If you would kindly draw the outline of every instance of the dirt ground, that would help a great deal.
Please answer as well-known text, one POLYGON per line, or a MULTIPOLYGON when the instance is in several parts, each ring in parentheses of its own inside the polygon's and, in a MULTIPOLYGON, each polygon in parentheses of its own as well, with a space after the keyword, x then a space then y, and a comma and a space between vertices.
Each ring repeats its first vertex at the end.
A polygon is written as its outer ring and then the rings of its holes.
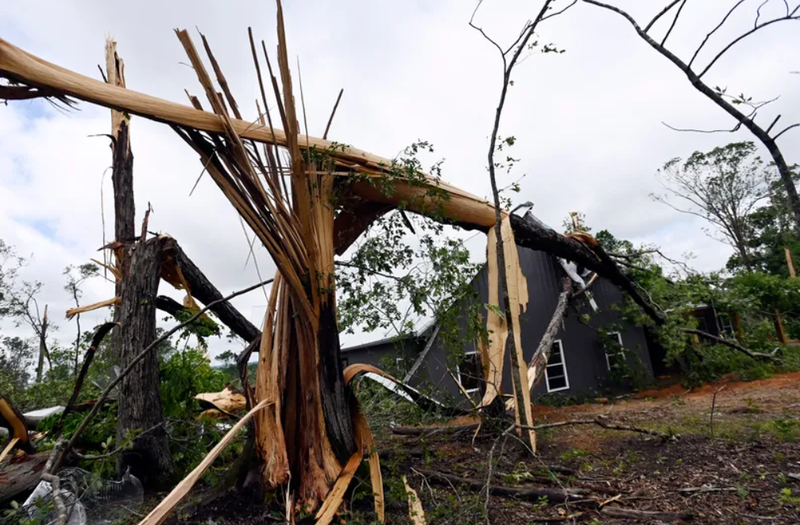
MULTIPOLYGON (((405 475, 422 503, 429 524, 483 524, 487 523, 507 525, 549 523, 614 524, 619 523, 800 524, 800 372, 752 382, 721 381, 690 392, 679 386, 641 393, 631 398, 569 407, 536 407, 536 425, 605 416, 607 422, 649 429, 674 437, 665 439, 646 434, 601 428, 595 425, 566 426, 538 431, 539 454, 534 458, 513 434, 484 429, 474 438, 474 429, 438 431, 428 435, 396 435, 386 432, 379 441, 389 523, 409 523, 407 498, 400 478, 405 475), (528 495, 486 497, 487 467, 490 453, 495 460, 491 478, 492 487, 567 489, 580 493, 563 503, 528 495), (440 478, 436 472, 471 479, 474 487, 440 478), (633 510, 659 514, 619 518, 619 513, 633 510), (711 406, 716 391, 712 438, 711 406)), ((273 523, 281 519, 274 511, 253 515, 252 501, 236 502, 226 498, 224 503, 211 503, 196 516, 181 515, 180 523, 212 524, 273 523)), ((368 524, 373 521, 368 470, 360 470, 341 523, 368 524)))

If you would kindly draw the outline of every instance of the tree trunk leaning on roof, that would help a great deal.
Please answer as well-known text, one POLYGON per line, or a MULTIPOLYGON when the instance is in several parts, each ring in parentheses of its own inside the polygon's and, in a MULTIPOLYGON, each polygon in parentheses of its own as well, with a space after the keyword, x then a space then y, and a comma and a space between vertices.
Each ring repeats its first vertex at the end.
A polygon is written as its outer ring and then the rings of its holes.
MULTIPOLYGON (((437 179, 418 173, 395 176, 392 195, 383 194, 374 182, 397 174, 390 160, 340 144, 299 134, 294 103, 280 3, 278 11, 279 61, 282 94, 276 78, 272 78, 284 131, 267 125, 262 115, 258 124, 239 119, 239 111, 204 37, 204 43, 227 104, 222 99, 185 30, 177 32, 214 112, 201 111, 199 99, 192 98, 193 108, 113 87, 76 74, 36 58, 0 39, 0 72, 52 91, 168 123, 198 154, 207 172, 268 250, 279 269, 264 325, 257 379, 257 401, 269 403, 256 417, 257 436, 267 484, 273 486, 292 480, 291 495, 296 505, 317 508, 329 492, 340 501, 349 479, 342 468, 358 460, 364 449, 371 449, 369 432, 345 393, 339 353, 332 272, 337 218, 332 201, 334 183, 360 200, 387 204, 487 231, 497 223, 497 209, 484 200, 437 179), (273 165, 275 147, 287 148, 292 162, 289 178, 284 167, 273 165), (444 193, 449 198, 431 203, 430 192, 444 193), (261 145, 267 145, 266 155, 261 155, 261 145), (291 192, 283 191, 291 183, 291 192)), ((578 241, 559 237, 553 241, 566 250, 576 250, 588 259, 598 257, 578 241)), ((329 523, 337 503, 335 499, 322 505, 329 523)), ((502 223, 509 224, 508 214, 501 212, 502 223)))

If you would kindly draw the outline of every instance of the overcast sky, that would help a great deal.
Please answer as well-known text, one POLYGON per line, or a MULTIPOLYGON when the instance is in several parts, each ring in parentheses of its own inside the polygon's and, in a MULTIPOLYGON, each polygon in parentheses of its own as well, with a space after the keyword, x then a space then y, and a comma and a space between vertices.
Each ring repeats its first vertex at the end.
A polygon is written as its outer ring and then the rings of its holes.
MULTIPOLYGON (((567 50, 564 54, 533 54, 516 69, 500 132, 518 139, 512 155, 521 159, 516 170, 499 180, 501 187, 525 175, 517 202, 533 201, 537 216, 557 228, 570 211, 583 211, 594 230, 607 229, 622 238, 661 245, 672 256, 694 253, 693 265, 704 272, 721 268, 731 249, 705 236, 698 221, 652 201, 648 194, 659 189, 653 174, 668 159, 751 137, 746 133, 706 135, 670 132, 661 121, 680 127, 732 128, 734 121, 692 88, 682 73, 643 42, 620 16, 583 3, 541 26, 538 39, 567 50)), ((310 134, 321 135, 340 87, 346 89, 329 137, 390 158, 418 138, 432 142, 437 150, 430 160, 445 159, 443 178, 482 197, 490 193, 484 160, 503 72, 497 51, 467 24, 476 3, 452 0, 385 2, 345 0, 285 2, 289 55, 300 58, 310 134)), ((40 100, 0 106, 0 238, 33 258, 22 277, 46 284, 41 298, 60 327, 59 338, 68 342, 75 328, 62 317, 71 300, 63 290, 62 268, 97 258, 103 239, 101 192, 105 197, 106 239, 114 235, 108 140, 88 137, 110 131, 110 111, 81 103, 78 111, 58 112, 40 100)), ((0 37, 46 60, 98 79, 97 63, 104 63, 104 38, 112 34, 125 61, 128 88, 185 104, 184 90, 202 92, 172 28, 201 29, 206 35, 247 118, 255 118, 256 83, 246 32, 248 26, 275 51, 275 10, 272 2, 150 1, 29 1, 0 3, 0 37)), ((245 266, 247 246, 237 214, 210 179, 205 178, 190 198, 189 192, 202 168, 195 154, 166 126, 134 117, 132 127, 138 223, 149 201, 154 209, 149 229, 171 234, 224 294, 258 281, 254 265, 245 266)), ((760 100, 781 98, 759 113, 759 122, 768 123, 779 113, 785 125, 800 120, 800 74, 798 24, 780 23, 742 42, 707 74, 708 82, 760 100)), ((676 53, 686 59, 733 1, 689 2, 669 41, 676 53)), ((541 3, 486 0, 475 21, 505 46, 512 43, 526 19, 534 17, 541 3)), ((732 34, 751 28, 759 1, 748 1, 709 44, 698 60, 704 64, 732 34)), ((666 1, 632 0, 617 3, 645 23, 666 1)), ((235 304, 259 326, 266 299, 255 292, 235 304)), ((111 298, 114 286, 98 279, 86 285, 84 303, 111 298)), ((800 128, 779 139, 788 162, 800 162, 800 128)), ((271 277, 274 267, 263 249, 257 255, 262 275, 271 277)), ((761 10, 764 17, 780 14, 783 3, 775 0, 761 10)), ((469 242, 476 257, 481 257, 486 239, 480 235, 469 242)), ((107 311, 84 315, 84 328, 102 320, 107 311)), ((216 342, 212 353, 240 346, 216 342)), ((162 283, 161 292, 181 298, 162 283)), ((667 20, 653 29, 663 35, 667 20)), ((345 343, 365 340, 358 336, 345 339, 345 343)))

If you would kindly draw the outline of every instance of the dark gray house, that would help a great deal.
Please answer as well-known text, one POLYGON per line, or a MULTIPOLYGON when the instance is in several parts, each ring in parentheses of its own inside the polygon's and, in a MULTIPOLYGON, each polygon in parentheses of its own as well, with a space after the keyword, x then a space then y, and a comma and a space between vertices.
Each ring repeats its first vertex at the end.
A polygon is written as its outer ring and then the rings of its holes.
MULTIPOLYGON (((536 397, 549 394, 579 397, 599 395, 610 390, 630 390, 631 385, 622 370, 635 370, 639 378, 653 378, 653 370, 646 336, 643 328, 626 324, 612 306, 622 300, 622 293, 613 285, 600 277, 589 290, 597 308, 595 312, 585 297, 573 301, 553 348, 544 379, 533 392, 536 397), (580 321, 585 313, 591 317, 587 324, 580 321), (597 329, 608 331, 604 342, 597 329), (618 341, 617 345, 607 343, 610 339, 618 341)), ((462 396, 455 378, 476 398, 482 393, 482 372, 476 344, 472 343, 462 350, 466 355, 457 366, 443 343, 436 337, 438 330, 432 325, 424 328, 414 337, 392 338, 342 349, 342 357, 346 364, 365 362, 378 366, 395 363, 409 385, 428 385, 435 391, 457 398, 462 396)), ((564 271, 558 259, 544 252, 519 247, 520 264, 527 281, 529 300, 526 311, 521 314, 521 338, 526 363, 535 351, 552 316, 560 291, 560 284, 564 271)), ((485 267, 477 274, 472 283, 483 304, 488 303, 488 279, 485 267)), ((512 392, 510 365, 507 356, 501 389, 505 393, 512 392)))

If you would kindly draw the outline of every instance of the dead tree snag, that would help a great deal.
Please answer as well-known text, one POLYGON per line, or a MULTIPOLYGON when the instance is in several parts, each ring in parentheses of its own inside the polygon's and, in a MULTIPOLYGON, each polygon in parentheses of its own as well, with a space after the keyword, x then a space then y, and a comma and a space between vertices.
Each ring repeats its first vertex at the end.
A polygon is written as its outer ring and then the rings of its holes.
MULTIPOLYGON (((129 274, 122 284, 122 302, 120 308, 120 367, 124 368, 145 348, 156 339, 156 299, 159 282, 162 251, 162 239, 154 238, 132 247, 129 274)), ((152 428, 163 423, 163 413, 160 394, 158 356, 156 352, 150 352, 121 383, 118 400, 117 443, 122 442, 128 432, 152 428)), ((168 481, 174 471, 165 430, 161 427, 135 440, 133 448, 120 453, 118 461, 118 470, 123 473, 129 465, 133 473, 148 483, 159 485, 168 481)))

